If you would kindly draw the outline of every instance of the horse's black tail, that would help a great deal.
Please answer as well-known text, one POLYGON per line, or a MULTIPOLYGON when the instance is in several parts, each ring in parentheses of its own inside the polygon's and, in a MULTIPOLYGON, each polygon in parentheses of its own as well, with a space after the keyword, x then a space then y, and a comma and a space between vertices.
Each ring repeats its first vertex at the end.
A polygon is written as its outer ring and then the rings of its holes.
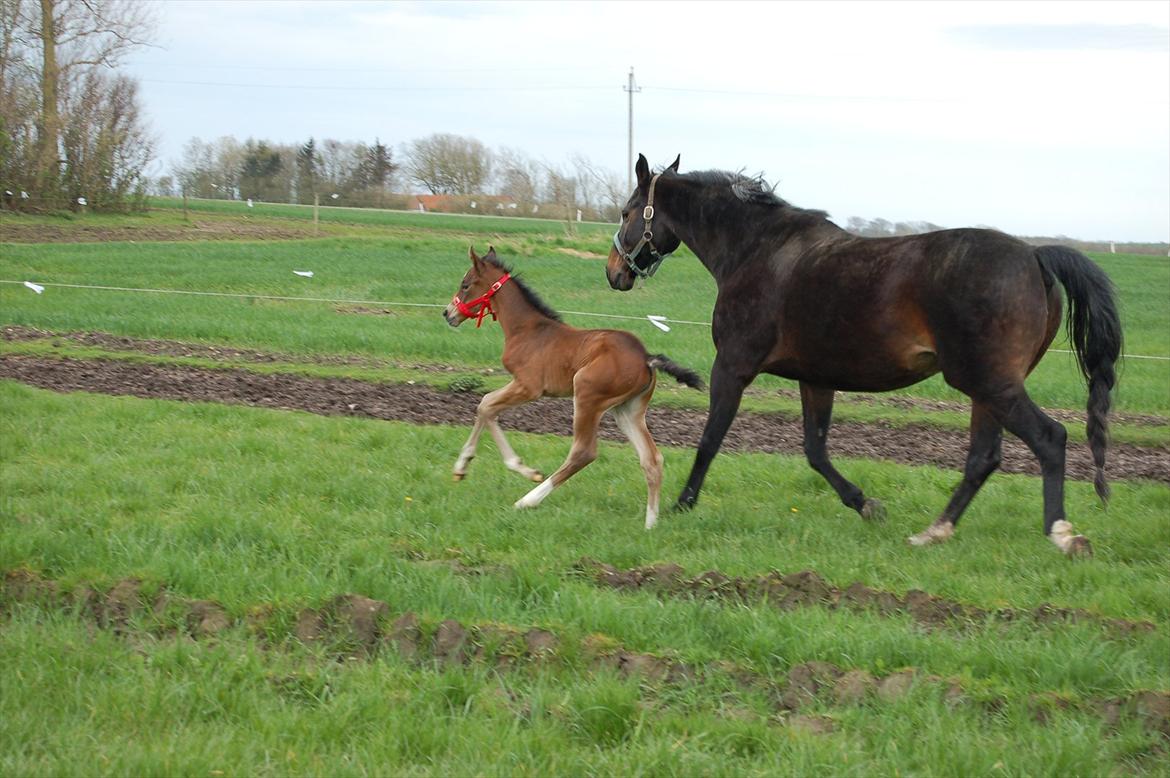
POLYGON ((1115 367, 1119 361, 1123 339, 1114 285, 1103 270, 1082 253, 1063 246, 1051 245, 1036 248, 1035 253, 1042 266, 1048 269, 1064 287, 1068 299, 1067 330, 1078 365, 1088 384, 1089 392, 1087 407, 1087 434, 1096 470, 1094 481, 1096 491, 1103 501, 1108 499, 1109 491, 1104 471, 1111 392, 1116 384, 1115 367))
POLYGON ((665 354, 656 354, 649 357, 646 364, 652 369, 660 369, 672 376, 681 383, 698 390, 705 389, 704 384, 700 376, 692 370, 683 367, 672 361, 665 354))

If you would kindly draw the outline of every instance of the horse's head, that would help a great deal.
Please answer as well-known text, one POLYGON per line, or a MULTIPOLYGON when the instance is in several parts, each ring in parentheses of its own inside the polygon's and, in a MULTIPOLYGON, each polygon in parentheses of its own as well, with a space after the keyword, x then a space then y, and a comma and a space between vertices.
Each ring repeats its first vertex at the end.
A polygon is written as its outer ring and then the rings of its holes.
POLYGON ((489 246, 489 252, 483 257, 478 256, 472 247, 468 248, 471 266, 464 276, 459 288, 442 313, 449 326, 456 327, 469 318, 476 318, 478 327, 487 314, 495 315, 491 301, 496 292, 509 280, 510 274, 499 262, 493 247, 489 246))
POLYGON ((631 290, 637 277, 649 277, 655 273, 664 258, 679 246, 680 240, 665 224, 661 218, 655 218, 655 190, 659 177, 671 173, 678 173, 679 157, 661 173, 652 175, 645 157, 640 154, 635 169, 637 185, 622 211, 622 220, 614 237, 607 264, 607 277, 612 288, 622 291, 631 290))

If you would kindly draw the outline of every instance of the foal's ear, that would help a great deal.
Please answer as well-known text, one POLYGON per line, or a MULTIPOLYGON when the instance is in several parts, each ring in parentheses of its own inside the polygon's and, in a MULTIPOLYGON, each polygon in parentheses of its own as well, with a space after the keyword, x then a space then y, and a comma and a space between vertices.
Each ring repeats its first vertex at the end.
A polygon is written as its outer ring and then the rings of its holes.
POLYGON ((643 154, 639 154, 637 162, 635 166, 635 172, 637 180, 637 184, 640 189, 648 188, 650 177, 650 170, 648 162, 643 154))
POLYGON ((677 155, 673 163, 665 169, 676 173, 678 172, 681 156, 681 154, 677 155))
POLYGON ((490 260, 495 261, 497 258, 494 246, 489 244, 489 249, 487 253, 484 257, 485 260, 490 260))
POLYGON ((474 249, 474 246, 469 246, 469 257, 473 266, 479 266, 481 258, 477 255, 474 249))

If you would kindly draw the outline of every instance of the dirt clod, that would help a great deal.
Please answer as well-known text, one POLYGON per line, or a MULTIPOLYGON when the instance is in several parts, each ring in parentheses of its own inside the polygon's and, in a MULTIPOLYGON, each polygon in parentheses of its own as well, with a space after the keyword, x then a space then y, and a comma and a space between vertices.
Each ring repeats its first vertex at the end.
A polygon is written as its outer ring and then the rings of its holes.
POLYGON ((212 636, 230 627, 232 622, 225 609, 217 603, 207 600, 195 600, 188 603, 187 627, 191 635, 197 638, 212 636))
POLYGON ((467 630, 456 620, 446 620, 441 622, 436 633, 434 645, 434 655, 439 662, 446 665, 461 665, 467 661, 469 637, 467 630))

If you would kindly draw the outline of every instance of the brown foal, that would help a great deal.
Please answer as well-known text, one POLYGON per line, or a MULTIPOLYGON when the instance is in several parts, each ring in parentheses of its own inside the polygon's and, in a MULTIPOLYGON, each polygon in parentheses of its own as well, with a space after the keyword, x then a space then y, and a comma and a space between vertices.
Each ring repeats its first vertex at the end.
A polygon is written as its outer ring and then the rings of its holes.
POLYGON ((698 374, 677 365, 663 355, 649 355, 641 341, 630 333, 618 330, 578 329, 565 324, 525 283, 513 277, 491 248, 482 259, 470 248, 471 266, 443 317, 453 328, 469 318, 477 318, 477 327, 488 313, 502 325, 505 341, 502 363, 512 376, 511 383, 485 395, 479 405, 474 427, 453 468, 454 480, 463 480, 484 428, 489 429, 508 468, 540 484, 515 503, 516 508, 537 507, 552 491, 596 458, 598 428, 602 414, 611 409, 618 425, 635 447, 648 485, 645 527, 650 530, 657 521, 663 460, 646 425, 645 415, 656 384, 656 369, 662 369, 687 386, 703 388, 698 374), (525 465, 509 445, 496 419, 501 411, 545 396, 574 397, 573 442, 567 459, 547 480, 537 471, 525 465))

